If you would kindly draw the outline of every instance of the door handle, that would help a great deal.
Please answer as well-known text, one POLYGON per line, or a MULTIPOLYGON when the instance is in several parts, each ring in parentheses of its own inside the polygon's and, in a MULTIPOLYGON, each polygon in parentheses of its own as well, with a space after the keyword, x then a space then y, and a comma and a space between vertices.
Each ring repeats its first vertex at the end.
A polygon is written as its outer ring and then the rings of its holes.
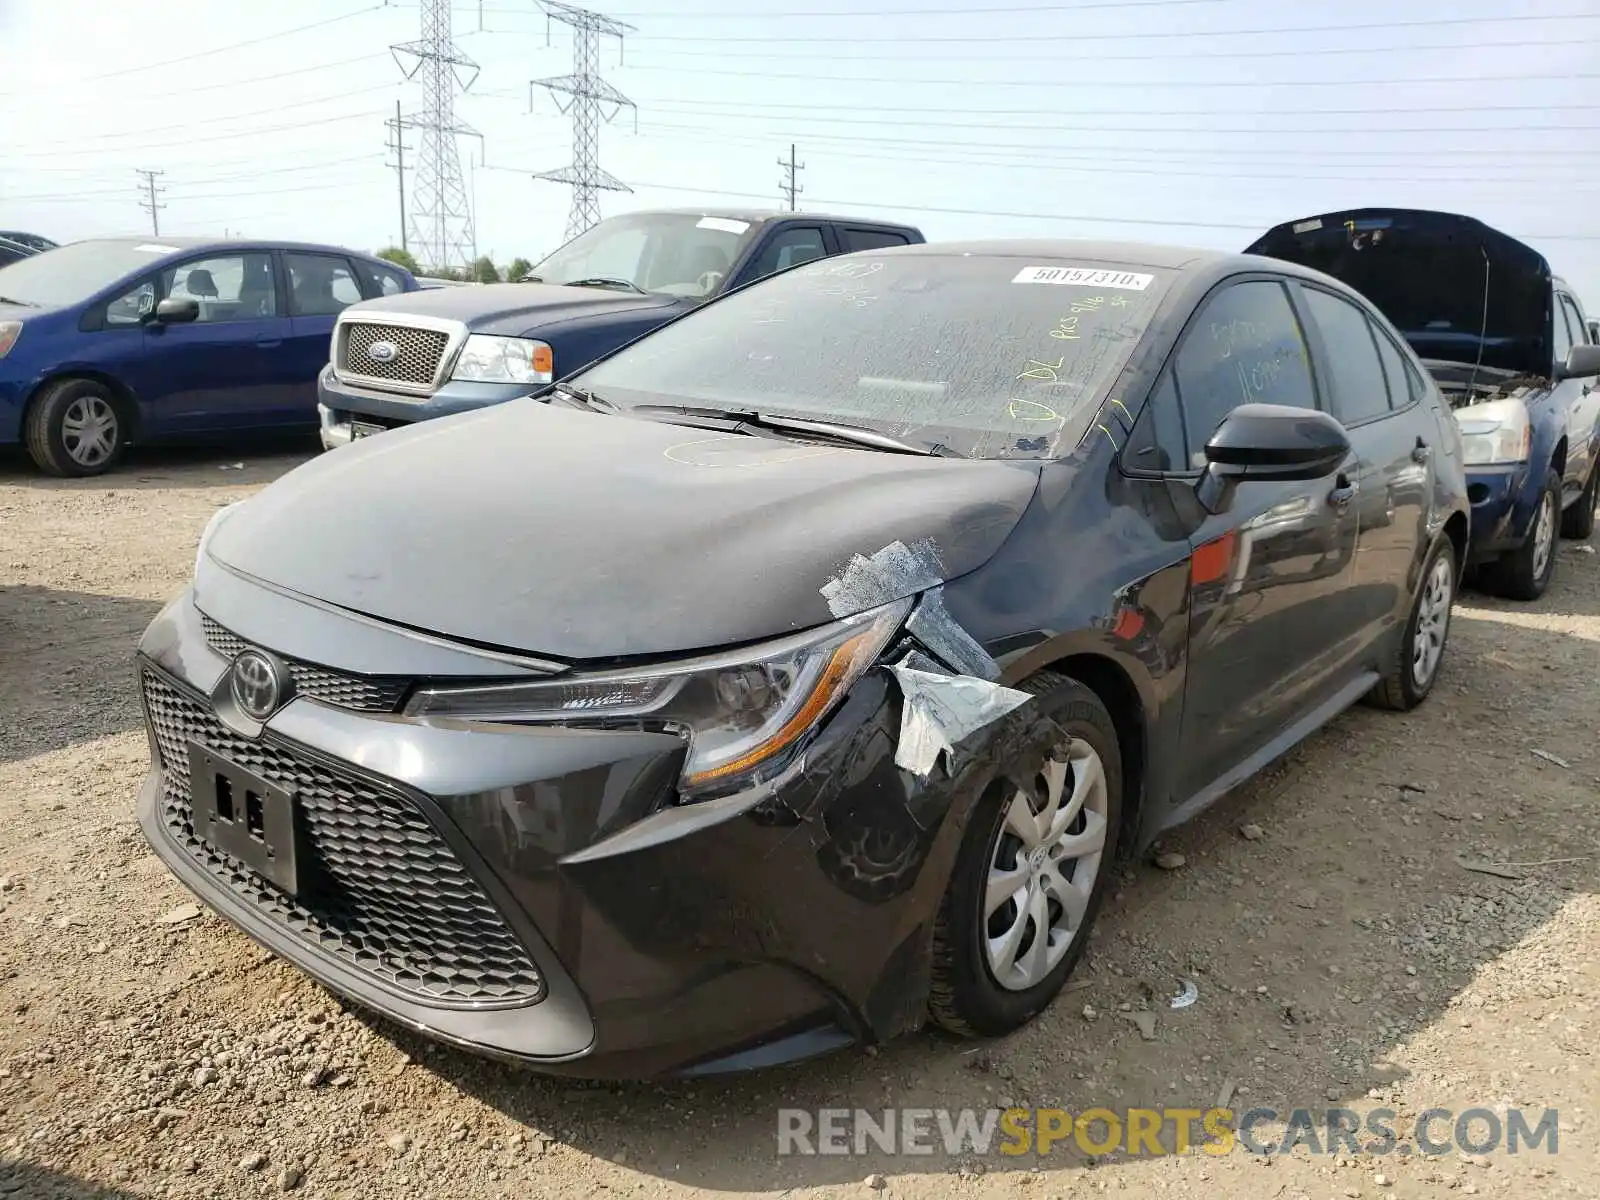
POLYGON ((262 348, 275 348, 282 345, 283 338, 258 338, 256 344, 262 348))
POLYGON ((1342 514, 1348 509, 1357 492, 1357 485, 1349 480, 1347 476, 1342 474, 1338 476, 1336 486, 1328 495, 1328 504, 1342 514))
POLYGON ((1424 465, 1431 457, 1431 449, 1419 435, 1411 456, 1414 462, 1424 465))

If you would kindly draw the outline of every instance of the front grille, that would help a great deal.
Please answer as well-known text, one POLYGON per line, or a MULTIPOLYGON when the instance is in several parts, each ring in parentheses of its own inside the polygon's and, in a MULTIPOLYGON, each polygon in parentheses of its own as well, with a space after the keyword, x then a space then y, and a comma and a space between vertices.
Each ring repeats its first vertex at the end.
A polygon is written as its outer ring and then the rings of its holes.
POLYGON ((208 704, 149 667, 140 669, 142 695, 159 750, 164 825, 179 845, 216 880, 263 915, 317 949, 397 989, 433 1003, 525 1003, 541 998, 544 986, 536 967, 481 888, 412 801, 357 776, 323 767, 272 734, 256 741, 233 733, 214 716, 208 704), (241 863, 197 838, 193 830, 187 742, 193 740, 296 794, 301 832, 303 894, 296 898, 281 892, 241 863))
MULTIPOLYGON (((410 677, 366 676, 340 672, 294 659, 285 658, 298 694, 338 707, 366 712, 395 712, 413 681, 410 677)), ((200 614, 207 644, 221 656, 232 659, 251 644, 225 628, 208 616, 200 614)))
POLYGON ((341 323, 337 369, 350 375, 420 386, 431 386, 449 341, 449 335, 443 331, 400 325, 351 320, 341 323), (397 356, 386 362, 374 362, 368 355, 369 348, 377 342, 389 342, 397 348, 397 356))

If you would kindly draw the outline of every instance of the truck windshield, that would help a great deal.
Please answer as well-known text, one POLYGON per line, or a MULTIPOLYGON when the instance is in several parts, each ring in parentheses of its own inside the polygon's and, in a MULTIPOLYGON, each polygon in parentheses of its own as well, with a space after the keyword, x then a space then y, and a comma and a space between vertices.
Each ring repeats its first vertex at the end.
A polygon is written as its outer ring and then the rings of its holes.
POLYGON ((658 330, 572 378, 574 383, 626 410, 638 406, 733 410, 866 426, 905 442, 979 458, 1051 458, 1067 450, 1103 400, 1151 323, 1172 275, 1145 265, 1043 261, 997 256, 892 252, 862 253, 800 266, 739 290, 658 330))
POLYGON ((532 269, 531 275, 540 282, 551 284, 589 283, 604 287, 606 280, 624 288, 689 297, 707 297, 719 289, 753 228, 752 223, 732 218, 685 213, 635 213, 606 219, 560 248, 532 269))

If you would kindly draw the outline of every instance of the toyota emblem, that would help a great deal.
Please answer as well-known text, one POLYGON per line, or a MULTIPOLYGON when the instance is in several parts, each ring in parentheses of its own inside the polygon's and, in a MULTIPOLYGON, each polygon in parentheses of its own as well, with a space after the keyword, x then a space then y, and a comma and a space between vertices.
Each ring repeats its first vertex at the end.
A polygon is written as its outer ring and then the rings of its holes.
POLYGON ((372 362, 381 364, 390 363, 398 357, 399 349, 393 342, 385 341, 378 341, 371 344, 366 351, 367 356, 372 362))
POLYGON ((284 680, 279 666, 271 658, 251 648, 238 655, 232 666, 231 693, 233 700, 244 714, 257 721, 265 721, 279 706, 283 698, 284 680))

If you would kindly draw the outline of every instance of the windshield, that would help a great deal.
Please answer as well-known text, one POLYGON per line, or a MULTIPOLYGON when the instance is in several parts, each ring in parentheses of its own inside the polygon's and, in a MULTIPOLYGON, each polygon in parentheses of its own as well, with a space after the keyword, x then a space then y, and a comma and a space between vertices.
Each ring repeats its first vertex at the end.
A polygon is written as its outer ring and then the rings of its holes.
POLYGON ((63 307, 79 303, 121 279, 148 266, 175 249, 171 246, 129 241, 97 240, 78 242, 36 254, 0 269, 0 295, 17 302, 43 308, 63 307))
POLYGON ((698 298, 708 296, 719 288, 749 235, 752 223, 732 218, 679 213, 639 213, 608 218, 574 239, 533 268, 530 274, 543 283, 564 284, 582 281, 616 280, 642 291, 698 298))
POLYGON ((576 377, 574 381, 620 406, 663 404, 736 409, 861 425, 926 448, 941 446, 972 457, 1055 457, 1070 419, 1102 400, 1146 329, 1171 277, 1168 272, 1128 264, 894 252, 853 255, 800 266, 732 294, 664 327, 576 377))

